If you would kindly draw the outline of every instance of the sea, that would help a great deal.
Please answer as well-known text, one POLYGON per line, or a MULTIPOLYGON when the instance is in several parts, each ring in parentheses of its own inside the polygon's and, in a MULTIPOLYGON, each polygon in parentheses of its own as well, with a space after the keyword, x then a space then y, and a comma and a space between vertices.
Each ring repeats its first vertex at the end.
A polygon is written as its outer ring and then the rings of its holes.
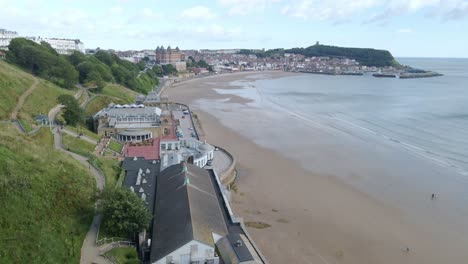
POLYGON ((312 74, 299 74, 282 78, 261 78, 262 73, 247 80, 233 82, 234 89, 214 89, 221 94, 233 94, 249 100, 246 104, 228 105, 222 99, 215 102, 198 101, 197 106, 203 110, 214 112, 223 124, 249 137, 256 143, 300 162, 304 168, 312 172, 337 178, 369 196, 396 209, 410 221, 419 223, 439 237, 451 241, 462 248, 468 248, 468 59, 422 58, 397 58, 400 63, 418 68, 443 73, 441 77, 413 79, 377 78, 370 76, 335 76, 312 74), (433 193, 437 196, 437 201, 430 200, 433 193))

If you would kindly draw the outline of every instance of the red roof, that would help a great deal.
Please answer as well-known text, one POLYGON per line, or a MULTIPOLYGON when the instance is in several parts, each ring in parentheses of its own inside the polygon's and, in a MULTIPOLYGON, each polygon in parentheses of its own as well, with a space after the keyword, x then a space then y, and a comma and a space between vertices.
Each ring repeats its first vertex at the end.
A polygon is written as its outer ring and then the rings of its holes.
POLYGON ((159 148, 160 144, 159 139, 151 139, 153 140, 146 141, 145 144, 133 143, 126 144, 123 150, 124 156, 127 157, 142 157, 147 160, 159 159, 159 148))

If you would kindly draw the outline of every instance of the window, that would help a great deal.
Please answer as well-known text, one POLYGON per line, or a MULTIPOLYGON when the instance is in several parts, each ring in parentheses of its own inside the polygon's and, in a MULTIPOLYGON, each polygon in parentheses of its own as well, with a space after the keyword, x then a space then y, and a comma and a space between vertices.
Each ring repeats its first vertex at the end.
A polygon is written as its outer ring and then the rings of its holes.
POLYGON ((191 245, 191 250, 190 248, 191 254, 195 254, 195 256, 198 252, 198 245, 194 244, 195 245, 191 245))

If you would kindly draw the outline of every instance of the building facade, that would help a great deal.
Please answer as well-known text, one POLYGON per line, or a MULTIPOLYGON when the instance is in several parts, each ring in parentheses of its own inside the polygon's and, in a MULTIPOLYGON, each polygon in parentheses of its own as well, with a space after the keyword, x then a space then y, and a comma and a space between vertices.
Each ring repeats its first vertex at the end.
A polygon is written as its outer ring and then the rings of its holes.
POLYGON ((84 44, 78 39, 69 39, 55 38, 51 38, 31 37, 33 38, 29 38, 39 44, 43 41, 49 43, 53 49, 54 47, 54 49, 58 52, 56 53, 68 55, 72 53, 74 51, 78 51, 84 53, 85 51, 84 44))
POLYGON ((170 45, 166 50, 163 46, 159 47, 159 45, 156 49, 155 53, 156 57, 156 63, 161 64, 172 64, 175 68, 177 62, 180 62, 185 60, 184 56, 180 51, 178 47, 175 48, 177 49, 171 49, 170 45))
POLYGON ((4 29, 0 29, 0 50, 7 50, 10 42, 13 39, 19 37, 17 32, 13 31, 9 31, 4 29))
POLYGON ((134 104, 130 105, 119 105, 111 104, 106 108, 101 110, 93 116, 95 132, 101 136, 112 137, 121 142, 140 142, 160 136, 161 124, 160 119, 161 113, 161 109, 157 107, 148 107, 141 104, 139 105, 134 104))

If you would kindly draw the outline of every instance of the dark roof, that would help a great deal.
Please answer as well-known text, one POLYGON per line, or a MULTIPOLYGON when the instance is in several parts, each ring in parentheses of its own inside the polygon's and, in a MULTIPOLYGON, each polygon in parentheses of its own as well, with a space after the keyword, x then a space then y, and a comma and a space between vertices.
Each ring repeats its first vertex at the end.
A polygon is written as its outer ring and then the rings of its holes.
POLYGON ((224 237, 228 233, 216 193, 213 187, 212 179, 207 171, 192 164, 186 164, 187 168, 185 171, 183 164, 177 164, 167 168, 158 176, 154 223, 153 228, 151 255, 151 262, 159 260, 180 247, 193 240, 210 245, 214 246, 215 242, 213 239, 212 232, 224 237))
POLYGON ((253 261, 256 259, 252 255, 248 247, 248 246, 252 246, 248 244, 245 244, 250 242, 245 238, 245 236, 237 233, 233 233, 226 236, 221 239, 216 243, 219 250, 222 258, 226 263, 226 258, 228 258, 228 262, 239 263, 249 261, 253 261), (237 243, 240 241, 240 244, 237 243))
POLYGON ((34 118, 35 120, 42 119, 48 119, 48 116, 43 114, 38 114, 40 115, 36 115, 34 118))
POLYGON ((136 158, 138 159, 128 157, 124 160, 122 165, 122 169, 126 171, 126 173, 123 185, 127 188, 133 188, 136 195, 141 199, 144 192, 145 196, 145 203, 150 212, 154 212, 154 206, 156 186, 156 178, 159 173, 160 169, 160 164, 158 160, 146 160, 142 158, 136 158), (140 173, 140 181, 137 185, 138 176, 140 173), (140 187, 144 191, 140 193, 140 187))

